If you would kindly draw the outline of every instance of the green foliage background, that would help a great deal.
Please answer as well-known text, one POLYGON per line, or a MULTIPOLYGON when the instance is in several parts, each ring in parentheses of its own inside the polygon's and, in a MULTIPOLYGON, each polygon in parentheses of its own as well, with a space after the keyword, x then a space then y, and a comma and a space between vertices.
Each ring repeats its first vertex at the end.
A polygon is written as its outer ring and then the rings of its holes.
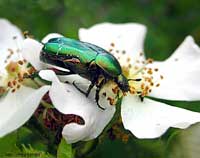
MULTIPOLYGON (((148 57, 151 57, 157 60, 164 60, 171 54, 184 39, 188 35, 192 35, 195 39, 197 43, 200 43, 200 1, 196 0, 176 0, 178 1, 170 0, 163 1, 161 0, 156 1, 150 0, 120 0, 40 0, 0 0, 0 17, 6 18, 23 30, 23 31, 28 30, 36 39, 40 39, 50 32, 57 32, 72 38, 78 38, 78 29, 81 27, 89 27, 94 24, 107 21, 116 23, 135 22, 144 24, 148 27, 148 31, 145 43, 145 51, 148 57)), ((187 148, 190 152, 194 147, 196 153, 200 153, 200 149, 194 145, 192 147, 180 148, 184 146, 184 142, 178 143, 177 139, 182 136, 181 132, 177 130, 172 129, 159 139, 153 140, 139 140, 133 137, 127 144, 125 144, 118 140, 114 141, 107 140, 100 144, 94 152, 87 157, 90 158, 103 158, 112 157, 119 158, 123 157, 130 158, 143 158, 184 157, 184 153, 187 148), (177 137, 177 132, 179 136, 177 137)), ((198 102, 191 103, 179 102, 171 102, 171 104, 200 112, 200 107, 198 102), (185 106, 189 104, 191 106, 185 106)), ((0 144, 0 148, 5 145, 0 144)), ((189 130, 192 136, 191 128, 189 130)))

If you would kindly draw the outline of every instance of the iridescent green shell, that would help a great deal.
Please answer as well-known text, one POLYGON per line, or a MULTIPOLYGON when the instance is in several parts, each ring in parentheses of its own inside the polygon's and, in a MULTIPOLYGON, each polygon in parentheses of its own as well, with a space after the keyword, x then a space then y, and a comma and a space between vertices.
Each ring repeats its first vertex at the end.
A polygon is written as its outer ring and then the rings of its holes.
MULTIPOLYGON (((55 56, 55 61, 51 61, 51 63, 56 64, 58 64, 58 61, 63 60, 64 63, 67 68, 72 70, 76 73, 87 74, 87 67, 86 69, 87 65, 89 70, 90 63, 94 63, 111 77, 116 77, 121 74, 122 70, 120 65, 116 58, 111 54, 103 49, 95 45, 89 43, 78 41, 76 40, 63 37, 59 37, 61 38, 55 38, 51 39, 46 43, 44 44, 43 51, 44 52, 49 54, 55 56), (80 64, 73 64, 69 62, 65 59, 71 59, 73 58, 77 58, 80 62, 80 64)), ((40 58, 44 61, 48 61, 47 59, 45 60, 46 59, 40 58)))
POLYGON ((45 44, 43 48, 43 51, 46 52, 56 55, 65 55, 71 57, 75 57, 79 59, 82 63, 88 63, 94 59, 96 56, 98 54, 83 44, 82 42, 75 40, 63 37, 60 38, 54 38, 50 40, 46 43, 45 44))
POLYGON ((121 67, 118 61, 111 55, 107 53, 108 54, 103 53, 102 54, 98 54, 95 60, 95 63, 102 69, 110 75, 110 76, 115 77, 121 74, 122 70, 121 71, 121 67))

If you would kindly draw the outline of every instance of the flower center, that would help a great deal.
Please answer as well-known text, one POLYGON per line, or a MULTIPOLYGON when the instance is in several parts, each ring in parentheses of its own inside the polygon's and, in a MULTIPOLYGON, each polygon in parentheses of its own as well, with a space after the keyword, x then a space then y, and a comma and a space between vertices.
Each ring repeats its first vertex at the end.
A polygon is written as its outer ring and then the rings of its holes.
POLYGON ((31 65, 30 67, 26 60, 20 60, 16 62, 11 61, 6 67, 7 75, 5 82, 7 83, 5 83, 7 86, 7 90, 11 89, 12 92, 14 92, 21 87, 21 86, 24 82, 24 81, 27 77, 35 72, 35 70, 31 65))
POLYGON ((101 89, 99 93, 100 98, 99 103, 100 105, 104 105, 105 107, 103 108, 109 107, 111 104, 111 106, 116 105, 117 102, 120 96, 120 90, 118 86, 114 81, 111 80, 106 83, 104 85, 101 89))
POLYGON ((17 90, 21 87, 21 85, 25 83, 24 81, 27 80, 29 75, 33 74, 36 70, 24 59, 22 59, 20 52, 21 51, 20 46, 20 44, 16 36, 13 36, 13 40, 15 44, 15 46, 13 49, 9 48, 6 51, 7 55, 3 62, 4 62, 5 68, 4 66, 1 73, 0 71, 0 96, 4 94, 6 92, 10 90, 14 93, 17 90))
POLYGON ((125 76, 129 81, 129 85, 130 89, 129 92, 132 94, 142 97, 142 98, 149 95, 152 91, 152 89, 160 86, 160 81, 164 79, 163 75, 160 75, 159 73, 159 69, 155 67, 154 67, 152 59, 149 59, 145 60, 144 58, 144 54, 142 53, 138 53, 138 55, 134 58, 136 59, 131 58, 129 54, 124 50, 117 49, 116 44, 111 42, 109 52, 113 54, 118 60, 120 64, 122 67, 122 71, 125 76))
POLYGON ((148 94, 152 92, 152 89, 160 86, 160 81, 164 78, 163 75, 159 75, 159 69, 151 67, 151 65, 153 62, 153 60, 152 59, 148 59, 145 61, 141 61, 143 62, 138 61, 130 67, 123 67, 123 71, 127 71, 128 69, 128 75, 125 76, 129 79, 130 93, 136 95, 137 95, 143 98, 144 97, 150 95, 148 94), (159 76, 159 79, 158 77, 159 76))

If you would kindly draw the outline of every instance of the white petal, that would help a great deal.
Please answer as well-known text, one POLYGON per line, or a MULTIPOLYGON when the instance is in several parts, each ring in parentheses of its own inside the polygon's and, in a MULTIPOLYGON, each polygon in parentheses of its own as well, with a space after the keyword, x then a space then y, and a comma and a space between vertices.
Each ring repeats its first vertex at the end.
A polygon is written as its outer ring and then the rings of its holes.
POLYGON ((161 83, 159 87, 153 89, 151 94, 149 95, 151 96, 164 99, 173 100, 186 100, 184 101, 200 100, 200 68, 199 70, 200 64, 200 49, 195 43, 192 37, 188 36, 184 41, 173 54, 170 58, 163 62, 157 62, 153 63, 152 67, 157 67, 159 70, 159 74, 163 74, 164 78, 160 83, 161 83))
POLYGON ((139 98, 129 95, 125 97, 124 97, 122 101, 121 110, 122 120, 125 128, 131 131, 136 137, 141 138, 156 138, 160 136, 170 127, 180 128, 182 129, 186 128, 192 124, 193 124, 200 121, 200 115, 199 113, 167 105, 167 104, 162 103, 148 99, 145 98, 143 102, 141 102, 139 98))
POLYGON ((44 79, 52 81, 52 85, 50 90, 49 93, 51 99, 55 107, 61 112, 65 114, 72 114, 77 115, 83 118, 85 122, 85 124, 83 125, 79 125, 75 123, 71 123, 66 125, 63 130, 63 135, 65 139, 66 139, 68 143, 72 143, 76 142, 80 140, 87 140, 95 138, 99 135, 107 124, 111 119, 115 111, 115 107, 110 106, 106 106, 105 110, 100 109, 97 105, 95 101, 94 96, 95 93, 91 92, 89 97, 87 98, 79 91, 73 86, 69 84, 64 84, 60 83, 58 79, 56 77, 54 72, 49 70, 42 70, 44 71, 40 71, 39 75, 44 79))
POLYGON ((72 84, 73 83, 74 83, 81 86, 82 85, 86 85, 87 87, 92 83, 88 80, 84 78, 79 75, 75 74, 71 75, 68 75, 64 76, 60 75, 59 77, 60 81, 65 82, 67 81, 68 82, 72 84))
POLYGON ((51 33, 47 35, 42 39, 42 43, 47 43, 49 39, 53 38, 62 37, 64 37, 60 34, 56 33, 51 33))
POLYGON ((4 19, 0 19, 0 73, 5 73, 4 68, 8 61, 7 57, 10 53, 11 52, 7 49, 13 50, 11 51, 15 53, 12 56, 10 56, 9 61, 12 60, 14 61, 19 60, 20 57, 18 53, 16 53, 21 48, 21 44, 23 40, 23 37, 19 28, 18 28, 14 25, 9 22, 8 20, 4 19), (7 62, 5 62, 6 60, 7 62))
POLYGON ((112 49, 114 50, 110 53, 113 53, 116 57, 120 57, 120 64, 124 65, 128 61, 126 60, 127 56, 126 55, 122 55, 124 50, 125 50, 128 55, 130 55, 133 60, 141 58, 140 53, 143 52, 143 44, 146 32, 146 27, 143 25, 135 23, 119 24, 105 23, 101 23, 103 24, 97 24, 87 29, 83 29, 83 28, 79 30, 79 36, 80 40, 94 44, 95 44, 107 50, 112 49), (114 43, 114 47, 111 46, 111 43, 114 43), (119 53, 116 52, 118 49, 119 53))
POLYGON ((107 106, 105 110, 100 109, 97 105, 94 99, 94 96, 90 96, 89 98, 86 98, 84 94, 80 93, 78 90, 73 87, 69 85, 66 85, 66 91, 70 89, 71 91, 65 95, 68 96, 68 102, 62 103, 63 107, 65 107, 61 110, 66 114, 75 114, 82 117, 85 121, 85 125, 80 125, 73 123, 69 124, 65 126, 62 133, 67 142, 72 143, 82 140, 84 140, 84 141, 96 138, 103 130, 112 118, 114 114, 115 110, 115 107, 110 106, 106 104, 103 107, 107 106))
POLYGON ((13 48, 13 49, 15 48, 19 49, 19 45, 18 44, 22 42, 23 38, 22 34, 19 28, 18 28, 7 20, 5 19, 0 19, 0 48, 4 48, 8 49, 9 48, 13 48), (17 39, 14 39, 15 38, 17 39))
MULTIPOLYGON (((39 42, 33 39, 27 38, 29 39, 25 39, 23 43, 22 50, 21 52, 23 57, 24 58, 28 61, 38 70, 44 69, 44 68, 48 67, 48 65, 43 63, 43 62, 40 61, 40 53, 42 49, 43 45, 39 42)), ((53 33, 49 34, 43 38, 42 43, 46 43, 49 39, 57 37, 62 37, 62 35, 56 33, 53 33)))
POLYGON ((0 99, 0 137, 1 137, 15 130, 24 124, 32 115, 38 106, 43 95, 48 91, 50 87, 48 86, 44 86, 39 89, 34 89, 26 87, 22 87, 14 93, 10 92, 3 98, 0 99))
POLYGON ((42 69, 43 67, 44 69, 44 65, 40 60, 40 52, 42 49, 43 45, 37 41, 33 39, 28 38, 24 40, 21 53, 22 53, 23 58, 24 58, 29 62, 38 70, 42 69))

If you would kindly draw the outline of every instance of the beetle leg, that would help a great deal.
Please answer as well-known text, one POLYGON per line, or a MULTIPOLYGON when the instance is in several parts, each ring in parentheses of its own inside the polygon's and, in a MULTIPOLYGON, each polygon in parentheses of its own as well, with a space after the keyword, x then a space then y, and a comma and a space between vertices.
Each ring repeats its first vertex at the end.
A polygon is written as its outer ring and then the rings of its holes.
POLYGON ((142 103, 144 101, 144 97, 142 95, 139 96, 141 101, 142 103))
POLYGON ((85 92, 78 87, 75 83, 75 81, 73 81, 73 84, 75 87, 76 88, 82 93, 86 95, 86 97, 88 97, 91 90, 94 86, 94 84, 92 83, 90 84, 88 90, 85 92))
POLYGON ((88 69, 88 71, 93 70, 97 69, 96 68, 96 64, 94 60, 90 62, 88 69))
POLYGON ((81 63, 79 59, 75 58, 70 58, 72 59, 66 59, 62 62, 69 62, 74 64, 78 64, 81 63))
MULTIPOLYGON (((96 90, 96 92, 95 99, 97 104, 100 109, 105 110, 105 108, 101 107, 99 103, 99 93, 101 88, 99 86, 96 90)), ((102 87, 102 86, 101 85, 101 87, 102 87)))
POLYGON ((105 108, 101 107, 99 103, 99 93, 101 89, 105 83, 105 79, 103 79, 97 86, 96 92, 95 99, 99 108, 103 110, 105 110, 105 108))
POLYGON ((75 83, 75 81, 72 82, 74 83, 72 83, 77 90, 78 90, 85 95, 87 95, 87 92, 85 92, 78 87, 75 83))
POLYGON ((87 92, 85 93, 86 97, 88 97, 91 90, 94 86, 94 83, 91 83, 88 88, 87 92))

